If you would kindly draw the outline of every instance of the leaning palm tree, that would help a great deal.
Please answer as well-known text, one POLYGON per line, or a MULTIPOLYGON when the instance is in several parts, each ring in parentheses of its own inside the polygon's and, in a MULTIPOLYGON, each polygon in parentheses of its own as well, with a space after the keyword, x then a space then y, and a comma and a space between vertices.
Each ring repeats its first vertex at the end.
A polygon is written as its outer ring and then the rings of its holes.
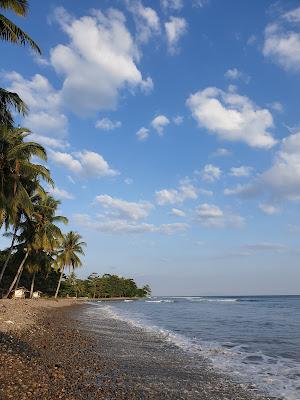
MULTIPOLYGON (((41 52, 39 46, 33 41, 29 35, 22 30, 9 19, 0 13, 0 39, 24 46, 24 45, 28 45, 35 51, 40 54, 41 52)), ((13 117, 12 119, 11 109, 14 109, 24 115, 28 112, 27 107, 20 97, 16 93, 10 92, 0 87, 0 124, 12 127, 13 123, 13 117)), ((28 0, 0 0, 0 9, 11 11, 20 16, 26 16, 28 12, 28 0)))
POLYGON ((24 128, 8 128, 0 125, 0 228, 4 223, 6 231, 11 225, 14 230, 11 246, 5 263, 2 267, 0 274, 0 283, 11 256, 19 225, 21 219, 24 214, 30 216, 33 211, 32 194, 37 193, 45 192, 39 183, 40 178, 53 185, 49 170, 42 165, 36 164, 32 162, 32 157, 35 156, 43 161, 47 161, 47 155, 45 150, 42 146, 35 142, 25 141, 30 132, 24 128))
POLYGON ((64 272, 65 267, 68 267, 74 269, 82 265, 79 255, 84 255, 83 247, 86 246, 86 242, 81 241, 82 237, 76 232, 70 230, 63 238, 61 244, 60 249, 58 253, 57 260, 58 269, 60 270, 60 275, 55 295, 55 298, 57 298, 59 291, 64 272))
POLYGON ((54 252, 63 238, 63 235, 60 229, 56 224, 59 223, 67 223, 68 221, 66 217, 56 215, 57 208, 60 203, 59 201, 55 200, 50 196, 46 196, 44 199, 37 196, 35 200, 35 210, 31 217, 28 217, 20 223, 20 233, 17 238, 18 244, 17 248, 23 255, 22 261, 6 295, 7 298, 15 286, 16 289, 21 276, 27 261, 28 257, 32 256, 34 257, 37 252, 43 251, 49 254, 54 252))

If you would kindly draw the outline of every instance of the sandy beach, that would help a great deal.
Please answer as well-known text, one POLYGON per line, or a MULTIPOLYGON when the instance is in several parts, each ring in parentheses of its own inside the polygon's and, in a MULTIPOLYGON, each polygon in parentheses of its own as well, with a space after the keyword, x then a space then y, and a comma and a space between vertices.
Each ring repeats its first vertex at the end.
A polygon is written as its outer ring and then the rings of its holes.
POLYGON ((52 301, 43 300, 35 301, 10 301, 0 301, 0 371, 1 375, 0 390, 0 398, 4 400, 9 399, 120 399, 128 400, 153 399, 163 399, 238 400, 267 399, 256 394, 255 390, 234 383, 217 373, 203 360, 202 364, 194 362, 176 347, 124 323, 104 317, 101 327, 95 325, 87 318, 90 305, 76 303, 74 300, 52 301))

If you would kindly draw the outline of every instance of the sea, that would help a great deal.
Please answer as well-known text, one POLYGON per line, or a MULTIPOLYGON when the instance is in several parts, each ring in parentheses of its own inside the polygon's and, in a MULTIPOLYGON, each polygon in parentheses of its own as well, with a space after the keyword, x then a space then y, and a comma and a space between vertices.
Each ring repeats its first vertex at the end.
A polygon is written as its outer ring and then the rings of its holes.
POLYGON ((300 400, 300 296, 233 296, 215 297, 193 296, 169 296, 167 297, 153 297, 137 301, 97 302, 94 306, 111 318, 123 321, 173 343, 188 353, 197 354, 207 359, 215 369, 228 375, 237 382, 253 385, 263 392, 280 399, 295 400, 300 400))

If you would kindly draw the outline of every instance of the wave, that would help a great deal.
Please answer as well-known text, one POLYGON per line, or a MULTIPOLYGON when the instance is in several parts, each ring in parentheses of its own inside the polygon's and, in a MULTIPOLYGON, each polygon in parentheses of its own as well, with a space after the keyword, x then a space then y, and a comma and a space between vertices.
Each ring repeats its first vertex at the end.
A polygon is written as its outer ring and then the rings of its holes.
MULTIPOLYGON (((157 326, 147 321, 137 314, 129 314, 111 305, 99 305, 101 309, 108 317, 122 321, 151 334, 157 335, 162 339, 171 343, 187 352, 209 360, 215 368, 235 378, 242 383, 250 384, 249 377, 254 378, 256 386, 272 396, 289 400, 299 400, 300 374, 300 363, 283 357, 274 357, 268 356, 259 351, 255 352, 250 352, 244 346, 233 343, 228 343, 210 342, 185 336, 157 326)), ((145 302, 162 302, 162 300, 149 300, 145 302)))

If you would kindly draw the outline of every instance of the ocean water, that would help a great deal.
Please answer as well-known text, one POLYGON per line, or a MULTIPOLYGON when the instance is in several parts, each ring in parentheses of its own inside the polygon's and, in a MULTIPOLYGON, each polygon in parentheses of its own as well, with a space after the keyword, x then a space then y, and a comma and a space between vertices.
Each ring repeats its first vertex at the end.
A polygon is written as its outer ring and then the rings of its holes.
POLYGON ((208 359, 216 369, 228 374, 236 381, 253 385, 272 396, 283 399, 292 400, 300 400, 300 296, 269 296, 247 297, 156 297, 139 301, 123 301, 110 303, 98 302, 97 307, 112 318, 122 320, 156 335, 160 335, 165 340, 170 341, 187 352, 196 353, 208 359))

